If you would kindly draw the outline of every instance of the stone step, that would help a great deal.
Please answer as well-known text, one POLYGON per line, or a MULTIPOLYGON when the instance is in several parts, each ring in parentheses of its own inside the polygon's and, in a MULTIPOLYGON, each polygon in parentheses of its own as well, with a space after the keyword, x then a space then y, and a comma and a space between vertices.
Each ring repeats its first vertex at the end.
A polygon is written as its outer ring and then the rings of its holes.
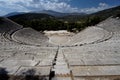
POLYGON ((120 65, 116 66, 79 66, 71 67, 73 73, 75 77, 82 77, 93 76, 97 76, 95 77, 100 76, 118 76, 119 75, 120 77, 120 65))

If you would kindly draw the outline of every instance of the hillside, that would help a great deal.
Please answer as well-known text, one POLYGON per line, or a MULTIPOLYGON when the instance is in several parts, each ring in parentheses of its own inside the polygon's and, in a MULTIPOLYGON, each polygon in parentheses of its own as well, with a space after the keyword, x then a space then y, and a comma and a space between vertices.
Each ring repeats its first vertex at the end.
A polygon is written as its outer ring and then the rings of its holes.
POLYGON ((103 21, 104 20, 111 16, 115 16, 113 17, 119 16, 120 18, 120 6, 116 6, 118 7, 114 7, 109 9, 104 10, 94 13, 86 15, 70 15, 60 18, 60 19, 64 21, 68 21, 72 22, 85 19, 86 18, 90 18, 94 16, 100 17, 103 21))
POLYGON ((49 18, 54 19, 54 16, 48 15, 49 14, 36 13, 24 13, 26 14, 21 14, 13 16, 8 17, 8 18, 15 19, 30 20, 28 19, 47 19, 45 18, 51 19, 49 18))
POLYGON ((105 19, 111 16, 115 17, 119 16, 117 17, 120 17, 120 6, 116 6, 118 7, 115 7, 101 11, 94 13, 88 16, 98 16, 104 19, 105 19))
POLYGON ((16 15, 25 14, 25 12, 11 12, 13 13, 8 13, 8 14, 3 17, 6 17, 15 16, 16 15))
POLYGON ((53 16, 47 14, 37 13, 25 13, 27 14, 22 14, 14 16, 8 17, 10 19, 24 26, 25 27, 30 27, 39 31, 50 30, 64 30, 68 28, 64 27, 62 26, 64 26, 64 22, 60 21, 53 16))
POLYGON ((55 30, 57 26, 54 25, 62 25, 60 21, 59 23, 58 19, 57 21, 55 17, 47 14, 35 13, 25 13, 27 14, 22 14, 9 17, 8 18, 18 23, 19 24, 23 25, 25 27, 30 27, 35 29, 39 31, 42 30, 51 30, 51 25, 53 30, 54 29, 55 30))
POLYGON ((111 16, 116 17, 118 16, 119 18, 120 14, 120 6, 116 6, 118 7, 115 7, 101 11, 99 11, 99 12, 87 15, 79 15, 76 13, 71 14, 73 13, 70 14, 70 15, 62 17, 54 17, 57 15, 61 14, 60 13, 51 11, 47 10, 49 11, 43 11, 43 13, 42 12, 40 13, 27 13, 13 16, 7 17, 10 19, 24 26, 25 27, 30 27, 39 31, 50 30, 64 30, 73 31, 77 32, 75 31, 80 31, 87 27, 87 26, 91 26, 95 25, 111 16), (43 14, 44 13, 49 13, 47 14, 43 14), (52 15, 48 15, 49 14, 50 14, 52 15), (53 15, 54 15, 54 16, 50 16, 53 15))

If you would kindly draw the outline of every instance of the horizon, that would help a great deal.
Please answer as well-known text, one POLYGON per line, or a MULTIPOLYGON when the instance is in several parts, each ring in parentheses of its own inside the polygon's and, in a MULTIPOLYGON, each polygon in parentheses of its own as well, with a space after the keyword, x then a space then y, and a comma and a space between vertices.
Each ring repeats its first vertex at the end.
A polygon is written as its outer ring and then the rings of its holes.
POLYGON ((103 10, 111 8, 116 6, 120 6, 120 0, 113 0, 115 1, 106 0, 102 1, 104 0, 92 0, 94 1, 88 0, 90 1, 86 0, 80 0, 82 1, 74 0, 25 0, 27 1, 21 0, 0 0, 0 16, 3 16, 13 12, 31 12, 35 11, 38 12, 36 11, 48 10, 64 13, 84 13, 89 14, 97 12, 103 10))

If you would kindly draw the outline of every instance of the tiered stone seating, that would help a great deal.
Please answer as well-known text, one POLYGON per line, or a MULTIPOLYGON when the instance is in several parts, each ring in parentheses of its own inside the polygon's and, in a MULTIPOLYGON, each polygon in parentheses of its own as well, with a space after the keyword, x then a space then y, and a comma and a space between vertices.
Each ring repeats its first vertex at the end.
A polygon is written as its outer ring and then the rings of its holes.
MULTIPOLYGON (((7 22, 7 24, 3 23, 1 23, 0 30, 0 74, 3 74, 3 70, 9 75, 16 76, 11 78, 20 79, 22 75, 25 78, 26 75, 31 75, 38 76, 42 79, 39 80, 49 79, 50 72, 51 70, 51 66, 53 69, 53 60, 56 61, 56 64, 63 64, 60 55, 60 53, 64 55, 62 56, 67 64, 68 68, 72 70, 71 75, 73 74, 73 76, 74 80, 115 80, 120 79, 120 28, 120 20, 111 18, 108 19, 95 26, 90 27, 72 37, 70 43, 66 46, 65 44, 63 48, 60 44, 59 48, 54 46, 46 46, 44 45, 49 45, 48 40, 48 38, 41 33, 34 30, 30 28, 23 28, 15 23, 7 19, 3 18, 4 19, 2 20, 7 22), (58 55, 56 59, 55 60, 56 54, 57 53, 58 55), (82 46, 79 45, 83 44, 82 45, 82 46), (38 45, 40 46, 35 46, 38 45)), ((60 72, 62 73, 65 72, 61 70, 60 72)), ((63 67, 63 70, 67 68, 63 67)), ((63 77, 62 77, 58 79, 63 79, 63 77)), ((13 80, 15 79, 10 79, 13 80)))
POLYGON ((0 24, 1 24, 0 27, 0 33, 5 33, 6 31, 9 35, 10 34, 15 31, 22 28, 22 26, 6 18, 1 18, 2 22, 0 24))
POLYGON ((90 44, 86 45, 80 47, 80 46, 70 48, 65 48, 61 49, 65 55, 68 61, 73 73, 75 80, 94 80, 98 79, 103 80, 105 79, 109 80, 113 80, 120 79, 120 68, 119 70, 120 64, 120 53, 119 55, 120 49, 120 29, 119 24, 120 26, 120 20, 112 19, 111 18, 107 20, 106 21, 101 23, 96 26, 108 31, 109 33, 113 33, 111 37, 110 38, 99 43, 90 44))
POLYGON ((45 35, 30 28, 26 28, 22 29, 18 31, 17 31, 12 35, 13 41, 14 39, 17 43, 18 42, 26 44, 37 45, 43 45, 47 44, 48 39, 46 35, 45 37, 45 35))
POLYGON ((78 45, 83 45, 86 44, 84 45, 88 44, 92 44, 96 43, 101 42, 110 38, 111 38, 112 34, 112 32, 109 32, 101 28, 97 27, 96 27, 92 26, 94 27, 89 27, 79 33, 72 37, 70 43, 68 44, 76 45, 80 46, 78 45))
MULTIPOLYGON (((37 46, 33 46, 36 45, 47 44, 47 42, 48 38, 41 33, 38 32, 30 28, 25 28, 25 29, 21 26, 15 23, 8 19, 4 18, 3 17, 3 22, 1 26, 0 24, 0 70, 2 70, 6 71, 5 75, 7 73, 10 78, 21 79, 21 76, 25 78, 25 75, 28 75, 32 73, 26 73, 27 71, 31 69, 35 70, 37 74, 33 75, 33 77, 37 75, 40 76, 42 80, 43 76, 44 77, 48 79, 50 71, 51 65, 52 67, 52 62, 56 53, 57 47, 51 47, 37 46), (16 41, 18 38, 22 43, 22 44, 16 41), (20 70, 24 70, 24 77, 22 74, 23 71, 20 70), (13 40, 15 36, 16 40, 13 40), (10 77, 11 74, 14 77, 10 77), (30 45, 25 45, 27 44, 32 44, 30 45), (23 44, 24 43, 26 44, 23 44), (39 72, 39 75, 38 74, 39 72)), ((0 74, 5 74, 1 71, 0 71, 0 74)), ((13 80, 15 79, 10 79, 13 80)))

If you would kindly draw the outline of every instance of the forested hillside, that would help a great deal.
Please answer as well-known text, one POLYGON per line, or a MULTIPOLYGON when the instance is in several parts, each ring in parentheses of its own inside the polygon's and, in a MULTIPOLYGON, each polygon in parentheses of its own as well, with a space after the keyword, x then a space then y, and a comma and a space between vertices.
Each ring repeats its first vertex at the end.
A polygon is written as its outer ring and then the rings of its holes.
POLYGON ((36 13, 27 13, 14 16, 7 17, 10 19, 18 23, 19 24, 23 25, 25 27, 30 27, 39 31, 50 30, 64 30, 73 31, 77 32, 75 31, 80 31, 89 26, 95 25, 100 22, 106 19, 107 18, 112 16, 113 17, 120 17, 120 6, 112 8, 106 10, 100 11, 99 12, 87 15, 71 15, 63 17, 60 17, 60 18, 46 14, 36 13))

